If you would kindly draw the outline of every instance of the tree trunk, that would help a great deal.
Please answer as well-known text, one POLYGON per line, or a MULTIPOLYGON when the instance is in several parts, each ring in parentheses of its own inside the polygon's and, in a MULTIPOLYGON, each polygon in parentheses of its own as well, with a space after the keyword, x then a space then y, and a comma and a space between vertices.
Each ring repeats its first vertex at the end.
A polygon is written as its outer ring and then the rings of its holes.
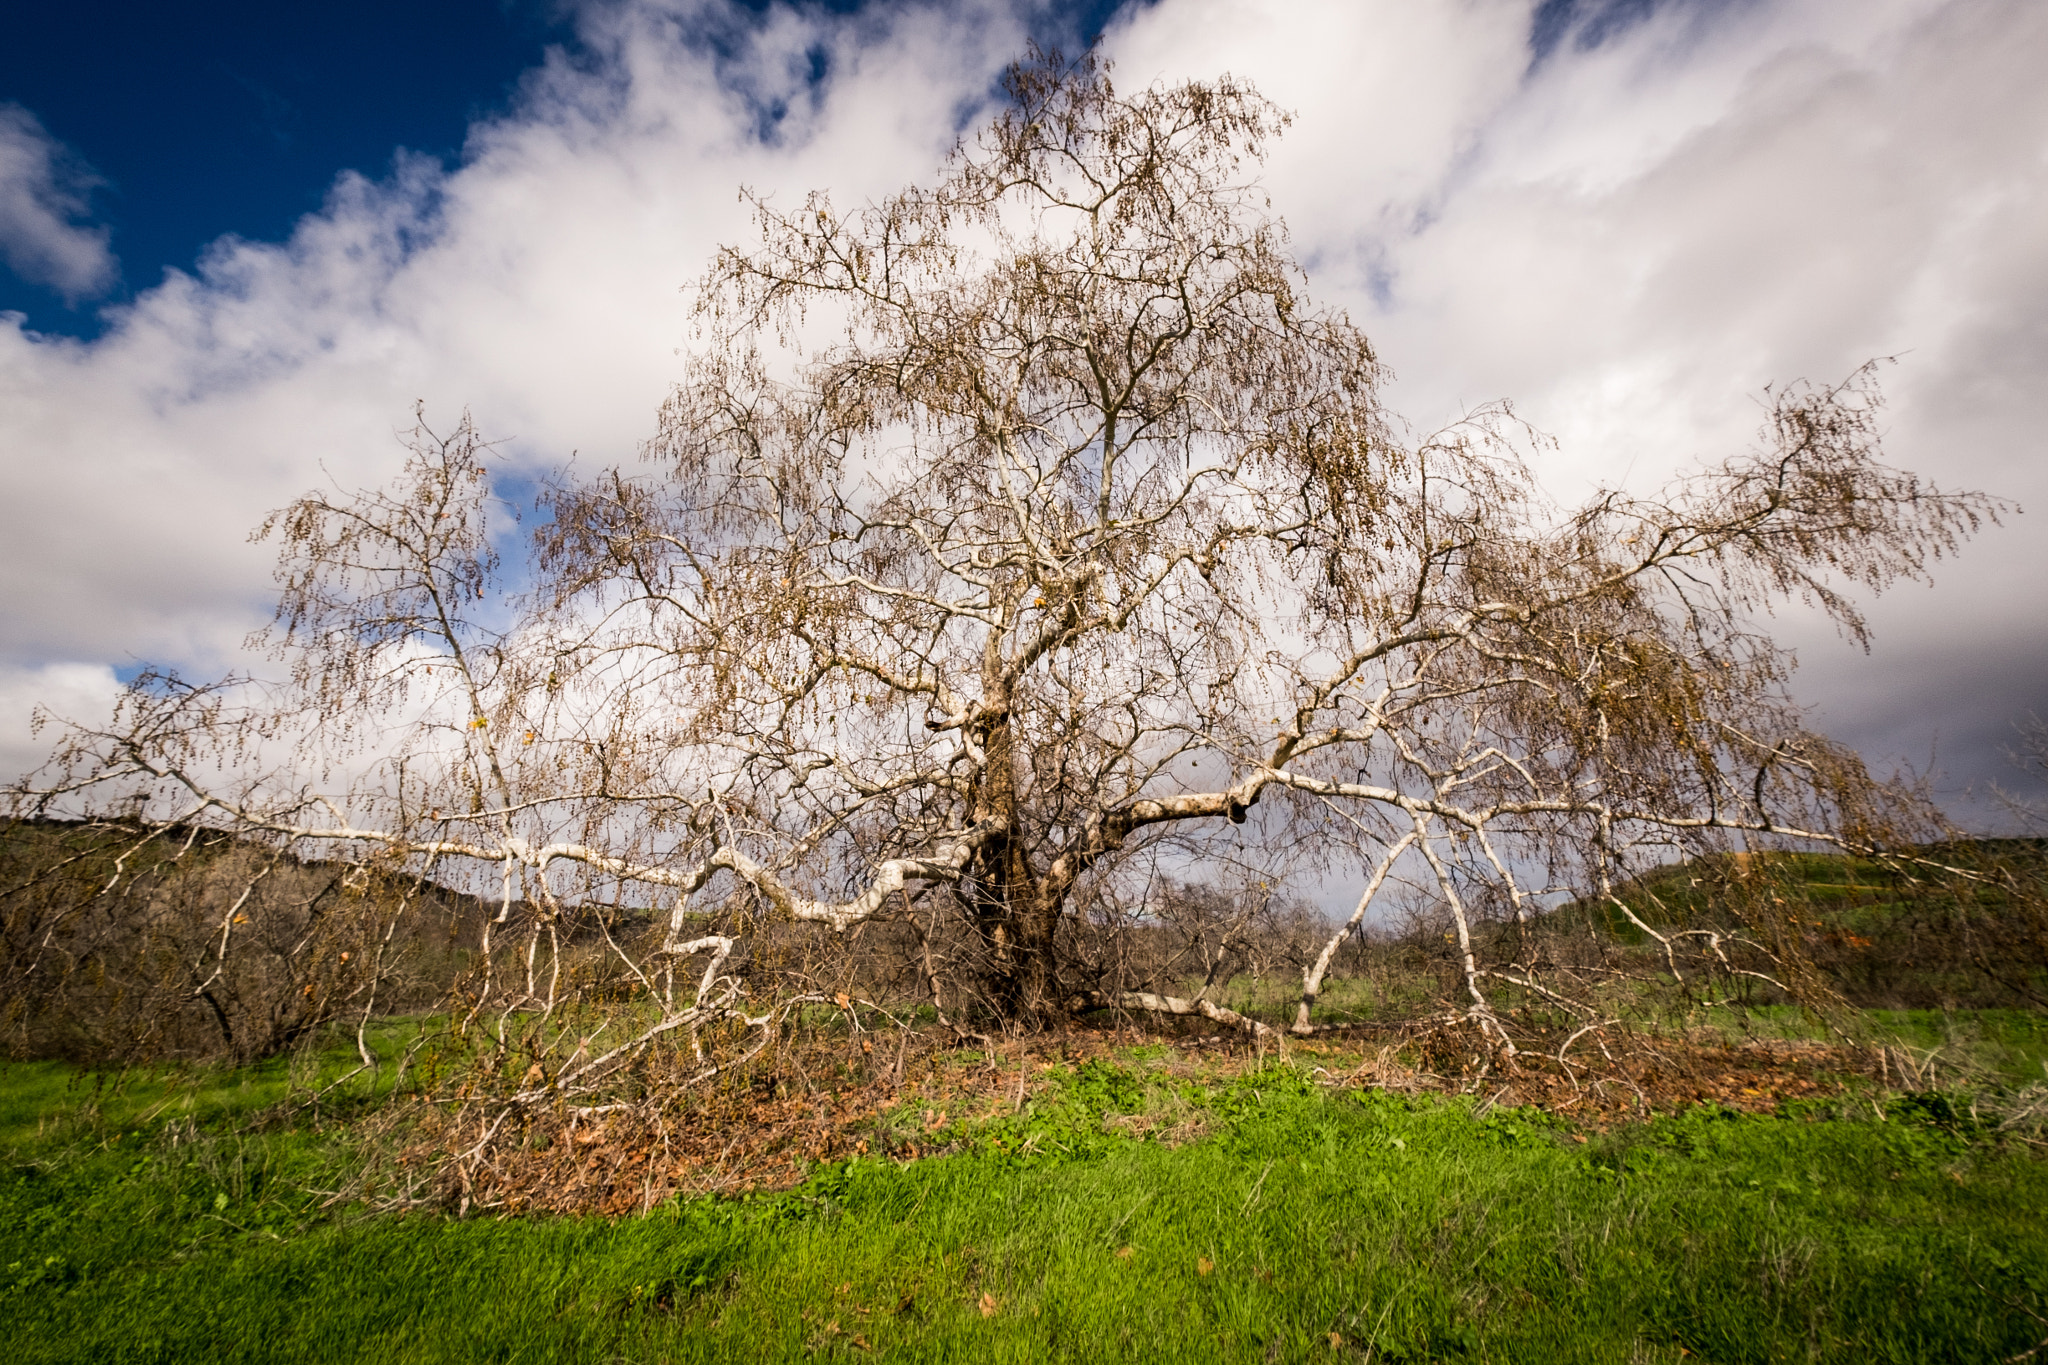
POLYGON ((978 924, 990 952, 982 992, 1007 1022, 1030 1028, 1043 1027, 1059 1010, 1056 935, 1059 909, 1030 865, 1021 836, 1014 729, 1005 711, 986 726, 983 741, 987 761, 978 819, 999 819, 1006 834, 986 845, 978 860, 975 905, 978 924))

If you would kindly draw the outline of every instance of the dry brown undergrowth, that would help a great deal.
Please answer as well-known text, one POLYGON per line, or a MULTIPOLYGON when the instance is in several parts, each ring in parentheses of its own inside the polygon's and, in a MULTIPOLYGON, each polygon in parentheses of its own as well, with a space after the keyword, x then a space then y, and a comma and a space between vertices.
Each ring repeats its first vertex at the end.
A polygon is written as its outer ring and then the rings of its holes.
MULTIPOLYGON (((1013 1112, 1053 1084, 1060 1069, 1106 1058, 1162 1082, 1224 1082, 1277 1060, 1273 1047, 1237 1035, 1074 1026, 970 1053, 956 1050, 945 1035, 913 1032, 850 1061, 844 1043, 792 1046, 673 1106, 643 1105, 597 1116, 533 1112, 503 1131, 463 1181, 448 1158, 459 1136, 428 1117, 411 1125, 404 1155, 368 1191, 412 1202, 452 1201, 480 1211, 631 1215, 678 1195, 735 1194, 793 1187, 818 1164, 867 1154, 908 1161, 952 1150, 958 1125, 1013 1112)), ((1525 1052, 1510 1065, 1474 1052, 1470 1034, 1421 1031, 1361 1040, 1322 1039, 1291 1044, 1287 1059, 1327 1087, 1479 1095, 1486 1106, 1536 1106, 1594 1129, 1702 1103, 1765 1114, 1789 1100, 1837 1095, 1854 1079, 1878 1079, 1880 1063, 1863 1049, 1784 1041, 1719 1042, 1669 1035, 1611 1033, 1590 1060, 1563 1067, 1553 1057, 1525 1052)), ((1198 1115, 1112 1115, 1106 1122, 1153 1140, 1183 1141, 1204 1131, 1198 1115)))

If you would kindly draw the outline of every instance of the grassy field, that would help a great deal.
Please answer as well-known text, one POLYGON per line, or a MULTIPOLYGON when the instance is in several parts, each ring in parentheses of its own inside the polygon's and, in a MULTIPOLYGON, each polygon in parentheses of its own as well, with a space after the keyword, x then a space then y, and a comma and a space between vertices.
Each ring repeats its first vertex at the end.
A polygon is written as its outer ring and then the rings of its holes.
MULTIPOLYGON (((1670 982, 1628 930, 1588 917, 1618 975, 1593 991, 1615 1023, 1565 1068, 1534 1043, 1510 1069, 1433 1025, 1448 989, 1434 939, 1376 943, 1318 1001, 1319 1018, 1363 1027, 1292 1042, 1111 1018, 968 1050, 921 1005, 855 1034, 845 1005, 793 1011, 772 1052, 720 1081, 588 1126, 552 1109, 504 1138, 463 1181, 482 1213, 371 1208, 364 1191, 433 1190, 432 1163, 471 1141, 435 1119, 468 1095, 481 1113, 539 1056, 523 1028, 571 1038, 647 1007, 592 996, 539 1023, 515 1015, 500 1052, 426 1014, 378 1021, 367 1038, 381 1065, 360 1072, 353 1033, 244 1067, 189 1063, 92 1070, 52 1061, 0 1064, 0 1333, 20 1361, 1124 1361, 2048 1362, 2048 1021, 2031 921, 2000 900, 2020 881, 1920 888, 1873 864, 1791 857, 1663 870, 1638 886, 1651 919, 1713 892, 1783 907, 1760 916, 1856 993, 1811 999, 1670 982), (403 1054, 418 1097, 385 1107, 403 1054), (2009 973, 1970 977, 1976 957, 2009 973)), ((1218 982, 1218 999, 1276 1024, 1291 1018, 1299 985, 1285 971, 1218 982)), ((2024 872, 2048 854, 1990 848, 2024 872)))
POLYGON ((473 1219, 368 1213, 326 1197, 349 1156, 347 1125, 308 1114, 252 1123, 284 1095, 283 1068, 136 1074, 119 1083, 43 1063, 0 1070, 0 1328, 20 1361, 351 1360, 406 1361, 961 1360, 2009 1361, 2048 1339, 2048 1161, 1952 1097, 1862 1097, 1800 1103, 1761 1117, 1705 1108, 1594 1132, 1472 1099, 1322 1089, 1283 1065, 1191 1080, 1160 1047, 1050 1071, 1022 1111, 953 1124, 940 1157, 829 1164, 783 1193, 671 1202, 638 1219, 473 1219))

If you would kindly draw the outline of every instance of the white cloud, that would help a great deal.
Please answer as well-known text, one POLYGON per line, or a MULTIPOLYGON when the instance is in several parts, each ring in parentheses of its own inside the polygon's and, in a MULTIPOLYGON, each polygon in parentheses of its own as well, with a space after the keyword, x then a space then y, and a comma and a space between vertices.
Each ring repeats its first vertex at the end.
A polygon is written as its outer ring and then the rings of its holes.
MULTIPOLYGON (((1299 114, 1303 136, 1284 143, 1268 176, 1322 296, 1348 301, 1400 375, 1395 403, 1426 424, 1501 396, 1561 442, 1541 468, 1555 495, 1575 501, 1597 482, 1650 486, 1675 468, 1747 445, 1765 383, 1839 379, 1867 358, 1890 355, 1891 459, 1952 485, 1987 488, 2038 509, 2048 498, 2038 398, 2048 377, 2048 104, 2048 9, 2029 0, 1772 0, 1716 6, 1669 2, 1587 51, 1566 41, 1542 64, 1499 35, 1525 33, 1530 6, 1477 1, 1437 5, 1171 0, 1114 35, 1128 70, 1184 76, 1232 66, 1299 114)), ((1905 588, 1876 603, 1877 653, 1865 659, 1795 609, 1777 623, 1806 661, 1801 686, 1830 726, 1877 756, 1925 761, 1935 744, 1955 783, 1999 775, 2010 719, 2048 708, 2048 544, 2022 522, 1982 536, 1927 589, 1905 588)))
POLYGON ((83 226, 72 221, 88 213, 87 193, 100 182, 67 148, 50 136, 33 114, 13 103, 0 103, 0 260, 22 280, 49 287, 69 302, 100 294, 115 281, 119 268, 108 248, 109 230, 103 226, 83 226))
POLYGON ((0 507, 0 575, 17 589, 0 600, 0 662, 166 658, 206 673, 232 662, 244 633, 262 620, 269 552, 244 540, 265 512, 327 478, 350 486, 380 483, 396 468, 415 399, 444 426, 466 405, 514 466, 550 467, 577 449, 595 460, 633 459, 690 334, 684 286, 701 274, 715 245, 746 227, 738 185, 791 195, 818 184, 857 199, 930 174, 952 140, 957 108, 980 95, 1023 37, 1007 10, 901 8, 882 23, 776 13, 723 59, 693 40, 700 9, 643 4, 592 8, 583 24, 589 62, 556 55, 529 76, 513 113, 473 128, 462 167, 408 160, 379 183, 348 174, 284 244, 222 239, 189 275, 176 273, 120 311, 100 341, 80 345, 0 322, 0 445, 11 495, 0 507), (829 53, 831 75, 815 102, 805 80, 812 46, 829 53), (763 108, 789 109, 764 144, 763 108))
POLYGON ((85 724, 103 723, 110 717, 121 690, 113 667, 95 664, 54 664, 27 668, 0 665, 0 771, 11 777, 33 770, 47 758, 56 735, 46 727, 38 733, 36 723, 38 709, 85 724))
MULTIPOLYGON (((1531 69, 1528 0, 1162 0, 1111 27, 1119 84, 1234 71, 1298 114, 1266 177, 1320 294, 1351 306, 1401 377, 1394 400, 1421 422, 1503 395, 1563 442, 1544 477, 1565 498, 1598 481, 1649 482, 1679 462, 1746 443, 1765 382, 1839 377, 1870 355, 1905 353, 1891 380, 1896 461, 2041 504, 2048 485, 2033 406, 2048 365, 2048 8, 2028 0, 1761 0, 1712 6, 1673 0, 1588 50, 1568 41, 1531 69)), ((964 6, 886 5, 852 20, 782 8, 757 21, 709 0, 630 0, 585 11, 586 61, 556 55, 530 76, 514 111, 474 129, 461 167, 407 162, 378 183, 347 176, 287 243, 220 242, 195 272, 140 295, 95 344, 50 340, 0 324, 0 452, 12 496, 0 505, 0 662, 17 670, 148 657, 215 671, 263 616, 269 556, 242 538, 262 514, 324 477, 355 486, 387 477, 415 398, 444 423, 468 405, 519 467, 632 458, 690 336, 684 287, 744 224, 740 183, 792 197, 816 185, 852 201, 926 176, 1024 36, 1023 0, 964 6), (813 52, 828 54, 828 78, 808 84, 813 52)), ((1989 772, 2008 716, 2048 709, 2048 613, 2038 608, 2048 555, 2024 529, 1988 534, 1931 589, 1882 601, 1874 665, 1789 616, 1828 719, 1874 751, 1922 755, 1939 722, 1949 759, 1989 772)))

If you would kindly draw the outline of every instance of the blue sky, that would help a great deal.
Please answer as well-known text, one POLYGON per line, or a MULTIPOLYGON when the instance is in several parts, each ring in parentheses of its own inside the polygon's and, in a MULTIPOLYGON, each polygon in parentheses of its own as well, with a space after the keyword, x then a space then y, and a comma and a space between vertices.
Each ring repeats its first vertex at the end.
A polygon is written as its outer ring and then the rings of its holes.
POLYGON ((457 157, 472 119, 503 108, 520 76, 562 32, 546 5, 525 0, 438 0, 431 4, 278 5, 218 0, 204 5, 119 4, 21 6, 10 16, 0 54, 0 97, 25 107, 88 168, 90 217, 112 229, 110 247, 121 263, 120 277, 103 294, 71 304, 45 282, 0 272, 0 308, 24 311, 38 329, 94 334, 97 307, 158 283, 165 268, 190 269, 204 246, 228 232, 255 239, 281 239, 299 217, 319 208, 337 172, 349 168, 382 175, 399 146, 444 159, 457 157))
MULTIPOLYGON (((551 44, 577 56, 573 10, 556 0, 441 0, 427 5, 376 0, 344 6, 280 6, 240 0, 176 7, 129 3, 26 8, 8 20, 9 41, 0 47, 0 100, 26 112, 60 151, 59 179, 74 199, 72 220, 104 230, 115 269, 86 290, 66 289, 46 271, 0 267, 0 311, 20 311, 37 331, 93 338, 104 326, 103 310, 159 283, 166 269, 190 271, 206 247, 223 237, 282 240, 302 216, 320 210, 338 172, 384 176, 399 151, 457 164, 472 123, 507 112, 522 80, 551 44)), ((1545 60, 1562 42, 1588 48, 1648 16, 1655 0, 1542 0, 1529 25, 1530 59, 1545 60)), ((1128 5, 1117 0, 1061 0, 1033 18, 1036 37, 1071 47, 1101 33, 1128 5)), ((743 0, 724 14, 707 15, 698 35, 707 46, 722 47, 771 8, 770 0, 743 0)), ((816 0, 805 9, 851 16, 870 0, 816 0)))
MULTIPOLYGON (((0 310, 19 310, 40 331, 95 337, 103 326, 100 309, 159 283, 165 269, 191 270, 202 250, 221 236, 282 240, 301 216, 319 210, 339 171, 384 176, 398 150, 458 163, 471 123, 509 109, 521 78, 551 44, 578 53, 571 11, 555 0, 365 0, 345 5, 281 5, 240 0, 178 6, 128 3, 22 6, 9 16, 0 50, 0 99, 27 110, 69 155, 72 184, 84 202, 78 218, 106 228, 119 272, 81 297, 0 264, 0 310)), ((1111 0, 1053 5, 1035 26, 1048 41, 1067 43, 1099 32, 1118 6, 1111 0)), ((710 47, 725 44, 769 8, 768 0, 753 0, 706 18, 697 35, 710 47)), ((853 14, 866 0, 823 0, 806 7, 827 14, 853 14)))
POLYGON ((1421 429, 1503 396, 1558 442, 1540 469, 1561 500, 1616 482, 1638 490, 1751 440, 1765 384, 1840 378, 1872 356, 1899 355, 1888 375, 1891 458, 1950 485, 1986 487, 2036 509, 1873 607, 1877 652, 1849 650, 1795 604, 1770 624, 1801 650, 1801 695, 1874 761, 1931 768, 1957 808, 1979 808, 2021 718, 2048 711, 2048 540, 2033 526, 2048 495, 2037 399, 2048 378, 2048 7, 2035 0, 1154 0, 1134 5, 987 0, 789 6, 724 0, 450 0, 433 6, 46 6, 10 15, 0 62, 0 579, 0 768, 34 762, 27 716, 37 703, 87 717, 144 658, 204 674, 247 665, 239 642, 266 615, 269 557, 245 535, 264 513, 317 483, 378 484, 394 470, 416 400, 443 421, 466 407, 501 446, 505 476, 528 480, 564 461, 631 460, 691 336, 682 289, 744 224, 736 188, 861 199, 931 175, 965 119, 982 116, 999 70, 1033 38, 1069 46, 1098 31, 1122 85, 1236 73, 1297 114, 1264 175, 1318 296, 1352 308, 1398 376, 1391 399, 1421 429))

